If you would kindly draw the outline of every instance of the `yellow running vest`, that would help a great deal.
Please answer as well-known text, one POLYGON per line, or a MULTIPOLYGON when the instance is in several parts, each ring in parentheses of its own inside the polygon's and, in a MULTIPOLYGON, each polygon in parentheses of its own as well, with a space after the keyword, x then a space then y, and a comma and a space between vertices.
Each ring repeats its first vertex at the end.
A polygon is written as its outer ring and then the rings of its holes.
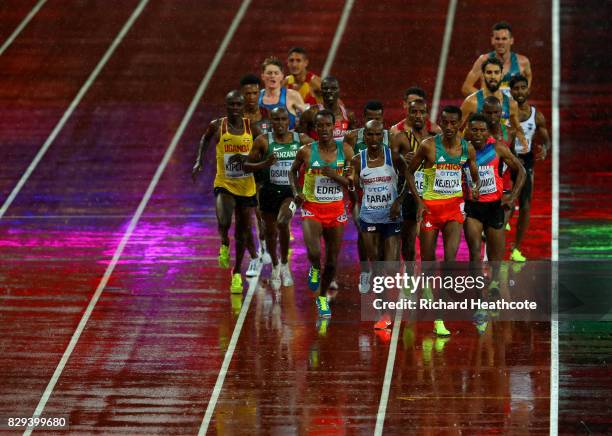
POLYGON ((237 154, 240 154, 246 157, 249 153, 253 145, 253 138, 249 119, 243 117, 243 123, 244 133, 236 135, 228 131, 228 119, 224 117, 221 121, 220 139, 216 146, 216 176, 214 182, 214 187, 224 188, 234 195, 250 197, 256 194, 256 187, 253 174, 244 172, 242 162, 236 162, 231 158, 237 154))

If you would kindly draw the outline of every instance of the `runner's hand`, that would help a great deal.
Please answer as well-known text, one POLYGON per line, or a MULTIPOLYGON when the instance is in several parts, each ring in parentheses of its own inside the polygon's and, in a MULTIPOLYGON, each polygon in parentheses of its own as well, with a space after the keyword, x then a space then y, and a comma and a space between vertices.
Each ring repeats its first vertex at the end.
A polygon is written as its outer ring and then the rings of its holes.
POLYGON ((415 153, 413 152, 409 152, 405 154, 404 153, 404 158, 407 164, 410 165, 412 160, 414 159, 415 155, 415 153))
POLYGON ((301 207, 303 204, 305 200, 304 194, 302 193, 298 193, 294 198, 294 200, 293 200, 297 207, 301 207))
POLYGON ((501 202, 501 206, 506 209, 510 210, 514 207, 514 203, 515 199, 508 193, 507 193, 502 196, 501 202))
POLYGON ((417 209, 416 216, 417 222, 421 222, 425 213, 429 213, 429 209, 427 207, 421 199, 420 199, 418 200, 417 201, 417 209))
POLYGON ((266 164, 269 166, 275 165, 274 164, 278 161, 276 153, 271 153, 266 160, 266 164))
POLYGON ((395 220, 400 217, 401 213, 401 202, 399 198, 397 198, 393 203, 390 209, 390 218, 391 220, 395 220))
POLYGON ((337 171, 332 168, 328 166, 324 166, 321 171, 324 176, 331 178, 333 178, 337 176, 337 171))
POLYGON ((547 148, 540 144, 537 145, 538 150, 536 156, 536 160, 541 161, 545 160, 547 155, 547 148))
POLYGON ((201 161, 197 160, 192 170, 192 179, 194 183, 196 180, 197 174, 202 171, 202 166, 201 161))

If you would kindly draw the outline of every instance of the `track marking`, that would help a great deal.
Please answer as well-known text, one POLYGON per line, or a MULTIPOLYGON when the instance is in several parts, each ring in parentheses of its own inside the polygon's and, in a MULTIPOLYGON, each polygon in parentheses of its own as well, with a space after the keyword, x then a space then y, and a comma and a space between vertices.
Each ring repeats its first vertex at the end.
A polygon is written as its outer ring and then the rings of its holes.
POLYGON ((323 69, 321 73, 321 78, 328 76, 336 56, 337 51, 339 46, 347 24, 352 8, 354 4, 354 0, 346 0, 334 37, 324 65, 323 69))
POLYGON ((560 0, 552 0, 552 103, 551 107, 552 117, 552 213, 551 221, 552 227, 551 253, 552 257, 552 295, 551 340, 550 411, 549 420, 550 418, 549 432, 551 436, 556 436, 558 432, 559 374, 559 332, 558 309, 558 295, 559 227, 559 150, 560 140, 559 136, 560 130, 559 97, 561 77, 560 30, 560 0))
MULTIPOLYGON (((399 308, 396 312, 385 373, 377 417, 374 436, 381 436, 383 431, 389 392, 393 374, 396 351, 402 314, 399 308)), ((443 85, 450 43, 454 22, 457 0, 450 0, 446 18, 446 23, 436 80, 434 94, 430 116, 431 121, 436 119, 443 85)))
POLYGON ((18 26, 0 48, 0 57, 13 42, 21 32, 25 28, 46 2, 48 0, 40 0, 31 10, 25 18, 21 22, 18 26))
POLYGON ((389 393, 392 379, 397 346, 402 317, 402 309, 397 309, 395 315, 391 339, 389 347, 389 353, 387 361, 381 396, 378 409, 374 436, 381 436, 383 429, 385 419, 389 393))
POLYGON ((50 147, 78 105, 110 58, 146 5, 149 0, 142 0, 139 4, 105 53, 75 97, 66 111, 32 161, 12 191, 4 202, 0 210, 0 220, 4 216, 6 212, 50 147))
POLYGON ((430 114, 430 120, 435 121, 438 114, 441 95, 443 87, 445 73, 450 43, 453 30, 455 14, 456 10, 457 0, 450 0, 446 18, 445 33, 444 32, 442 47, 438 67, 436 80, 430 114))
MULTIPOLYGON (((144 210, 152 195, 179 141, 194 113, 198 103, 207 87, 251 1, 252 0, 244 0, 216 53, 185 114, 148 187, 119 244, 76 329, 47 387, 44 392, 32 417, 41 416, 45 406, 69 358, 77 343, 94 308, 102 293, 142 215, 144 210)), ((149 0, 143 0, 133 15, 134 20, 149 0)), ((34 428, 29 426, 24 433, 24 436, 29 436, 34 428)))

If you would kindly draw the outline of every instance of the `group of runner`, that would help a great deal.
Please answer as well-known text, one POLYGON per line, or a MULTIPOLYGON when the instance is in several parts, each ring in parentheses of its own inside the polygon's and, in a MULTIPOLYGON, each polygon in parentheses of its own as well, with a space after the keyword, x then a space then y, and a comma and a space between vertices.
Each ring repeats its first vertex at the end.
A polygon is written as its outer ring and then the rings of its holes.
MULTIPOLYGON (((383 125, 384 107, 379 101, 368 101, 363 111, 364 125, 359 129, 355 116, 340 99, 340 83, 334 76, 321 78, 309 71, 307 51, 299 47, 289 50, 287 61, 288 76, 281 60, 271 57, 263 61, 260 77, 252 74, 242 77, 239 90, 230 91, 226 97, 226 115, 211 122, 201 141, 192 175, 201 171, 209 144, 216 143, 216 174, 214 185, 218 226, 221 239, 218 261, 222 268, 230 267, 229 228, 235 215, 235 258, 230 289, 232 293, 243 293, 241 266, 246 249, 251 259, 245 276, 256 276, 265 262, 273 264, 269 283, 274 291, 294 283, 289 265, 290 223, 295 213, 301 209, 303 236, 310 265, 306 284, 317 295, 315 299, 319 317, 331 317, 330 302, 336 287, 337 262, 349 213, 359 232, 358 251, 362 267, 358 288, 361 293, 369 292, 371 278, 378 261, 399 268, 401 258, 411 266, 416 259, 415 242, 419 235, 421 261, 434 261, 438 234, 442 232, 445 262, 455 260, 463 228, 472 261, 481 260, 483 236, 486 241, 486 259, 501 262, 505 249, 504 229, 518 199, 519 209, 517 236, 509 258, 518 262, 527 260, 519 249, 528 225, 533 183, 533 161, 545 158, 550 142, 543 115, 527 102, 533 80, 528 58, 510 51, 513 43, 511 27, 503 22, 492 27, 492 51, 478 57, 461 90, 467 95, 461 107, 444 106, 438 123, 428 118, 428 104, 424 90, 416 86, 405 90, 403 101, 406 117, 388 130, 383 125), (257 250, 250 221, 255 207, 260 244, 257 250), (535 146, 534 136, 537 132, 543 145, 535 146)), ((450 334, 442 320, 435 320, 434 333, 444 336, 450 334)), ((389 328, 392 319, 384 314, 374 328, 389 328)))

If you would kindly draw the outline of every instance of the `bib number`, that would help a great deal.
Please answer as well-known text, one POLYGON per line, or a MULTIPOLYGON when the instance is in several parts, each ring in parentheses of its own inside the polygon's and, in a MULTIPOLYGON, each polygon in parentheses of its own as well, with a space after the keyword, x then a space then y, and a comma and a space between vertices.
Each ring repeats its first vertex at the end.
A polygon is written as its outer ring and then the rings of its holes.
POLYGON ((231 159, 237 154, 224 154, 224 159, 225 177, 230 178, 247 178, 250 174, 245 173, 243 168, 243 164, 241 160, 231 159))
POLYGON ((461 170, 440 169, 436 169, 435 175, 434 186, 434 192, 441 195, 454 195, 462 192, 461 179, 461 170))
POLYGON ((315 187, 314 192, 315 198, 319 201, 324 202, 328 202, 339 201, 343 199, 343 191, 341 187, 337 182, 332 179, 328 177, 322 176, 318 176, 315 180, 315 187))

